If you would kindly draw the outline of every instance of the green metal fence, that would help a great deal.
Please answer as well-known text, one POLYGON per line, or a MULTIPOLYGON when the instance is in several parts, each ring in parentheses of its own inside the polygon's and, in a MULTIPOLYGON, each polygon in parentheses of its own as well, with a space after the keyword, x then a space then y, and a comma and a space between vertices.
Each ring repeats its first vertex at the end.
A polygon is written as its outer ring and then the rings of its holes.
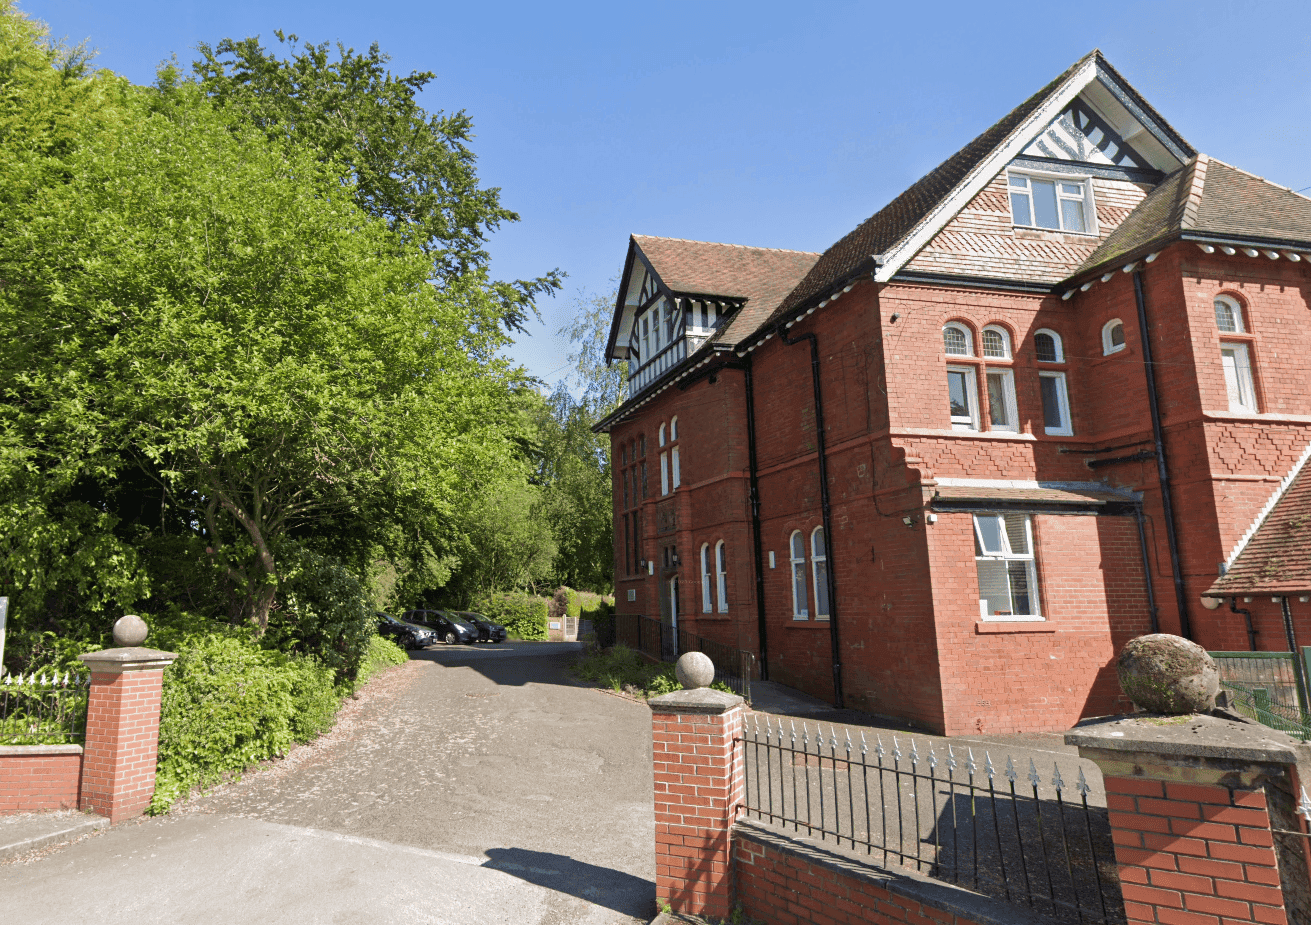
POLYGON ((1311 740, 1311 714, 1302 685, 1302 678, 1311 677, 1311 647, 1302 647, 1300 657, 1291 652, 1211 652, 1220 672, 1222 689, 1230 692, 1232 709, 1264 725, 1284 732, 1303 741, 1311 740))

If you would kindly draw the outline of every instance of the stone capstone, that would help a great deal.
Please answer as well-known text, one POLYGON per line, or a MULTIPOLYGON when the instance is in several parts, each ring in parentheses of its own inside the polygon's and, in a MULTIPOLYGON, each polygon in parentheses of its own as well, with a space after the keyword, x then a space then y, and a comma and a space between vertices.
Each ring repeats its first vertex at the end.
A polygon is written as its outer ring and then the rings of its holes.
POLYGON ((714 680, 715 669, 712 661, 705 653, 692 651, 685 653, 676 661, 676 676, 683 688, 688 689, 708 688, 714 680))
POLYGON ((113 629, 113 637, 115 645, 119 647, 138 647, 146 640, 149 631, 147 624, 139 615, 125 615, 115 622, 113 629))
POLYGON ((1148 712, 1172 715, 1208 712, 1215 708, 1220 679, 1217 666, 1205 649, 1191 641, 1170 634, 1149 634, 1131 640, 1126 644, 1117 661, 1117 670, 1122 691, 1140 708, 1148 712))

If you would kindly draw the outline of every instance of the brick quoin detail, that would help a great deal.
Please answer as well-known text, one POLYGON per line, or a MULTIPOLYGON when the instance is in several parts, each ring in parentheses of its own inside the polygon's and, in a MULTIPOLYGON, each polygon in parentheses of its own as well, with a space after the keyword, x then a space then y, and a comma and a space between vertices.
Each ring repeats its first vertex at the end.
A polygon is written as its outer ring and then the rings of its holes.
POLYGON ((81 808, 107 817, 114 823, 140 815, 149 804, 154 791, 163 668, 109 672, 93 671, 92 675, 81 783, 81 808))
POLYGON ((720 694, 722 712, 715 714, 689 712, 694 707, 677 703, 677 698, 716 694, 708 691, 684 691, 651 700, 653 743, 657 894, 678 912, 727 918, 732 906, 732 869, 730 853, 730 827, 745 797, 742 743, 742 699, 720 694))

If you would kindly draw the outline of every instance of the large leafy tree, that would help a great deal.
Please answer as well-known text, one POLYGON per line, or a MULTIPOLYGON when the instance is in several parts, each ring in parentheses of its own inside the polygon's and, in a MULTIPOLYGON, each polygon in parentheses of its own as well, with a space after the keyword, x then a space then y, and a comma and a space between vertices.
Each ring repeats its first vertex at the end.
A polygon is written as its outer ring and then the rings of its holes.
MULTIPOLYGON (((473 122, 466 112, 428 113, 415 98, 436 75, 426 71, 397 77, 387 70, 388 58, 375 43, 363 55, 343 46, 299 44, 297 35, 275 34, 290 54, 282 58, 253 38, 198 45, 201 56, 193 65, 195 76, 212 99, 273 139, 315 151, 322 160, 340 162, 351 174, 353 195, 362 209, 383 219, 402 239, 418 245, 433 259, 433 278, 440 286, 471 273, 485 275, 487 268, 486 236, 504 222, 517 221, 520 217, 500 204, 500 189, 479 187, 470 143, 473 122)), ((508 329, 520 331, 535 297, 559 288, 561 273, 554 271, 534 280, 486 283, 500 322, 508 329)))

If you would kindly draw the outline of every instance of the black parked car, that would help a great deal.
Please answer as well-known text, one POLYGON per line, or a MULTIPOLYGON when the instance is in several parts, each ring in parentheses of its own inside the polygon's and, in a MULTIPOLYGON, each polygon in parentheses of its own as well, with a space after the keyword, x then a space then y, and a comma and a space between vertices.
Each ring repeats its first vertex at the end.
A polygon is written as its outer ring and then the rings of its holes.
POLYGON ((406 649, 421 648, 435 643, 437 637, 433 631, 425 626, 413 624, 396 618, 381 612, 376 613, 378 620, 377 627, 380 634, 391 639, 406 649))
POLYGON ((436 610, 416 610, 406 612, 404 616, 406 621, 427 628, 448 644, 462 644, 478 642, 479 634, 477 629, 457 615, 446 611, 436 610))
POLYGON ((483 615, 472 612, 459 612, 459 616, 463 617, 467 622, 476 627, 479 633, 479 641, 487 641, 499 643, 507 639, 507 632, 503 626, 491 622, 483 615))

